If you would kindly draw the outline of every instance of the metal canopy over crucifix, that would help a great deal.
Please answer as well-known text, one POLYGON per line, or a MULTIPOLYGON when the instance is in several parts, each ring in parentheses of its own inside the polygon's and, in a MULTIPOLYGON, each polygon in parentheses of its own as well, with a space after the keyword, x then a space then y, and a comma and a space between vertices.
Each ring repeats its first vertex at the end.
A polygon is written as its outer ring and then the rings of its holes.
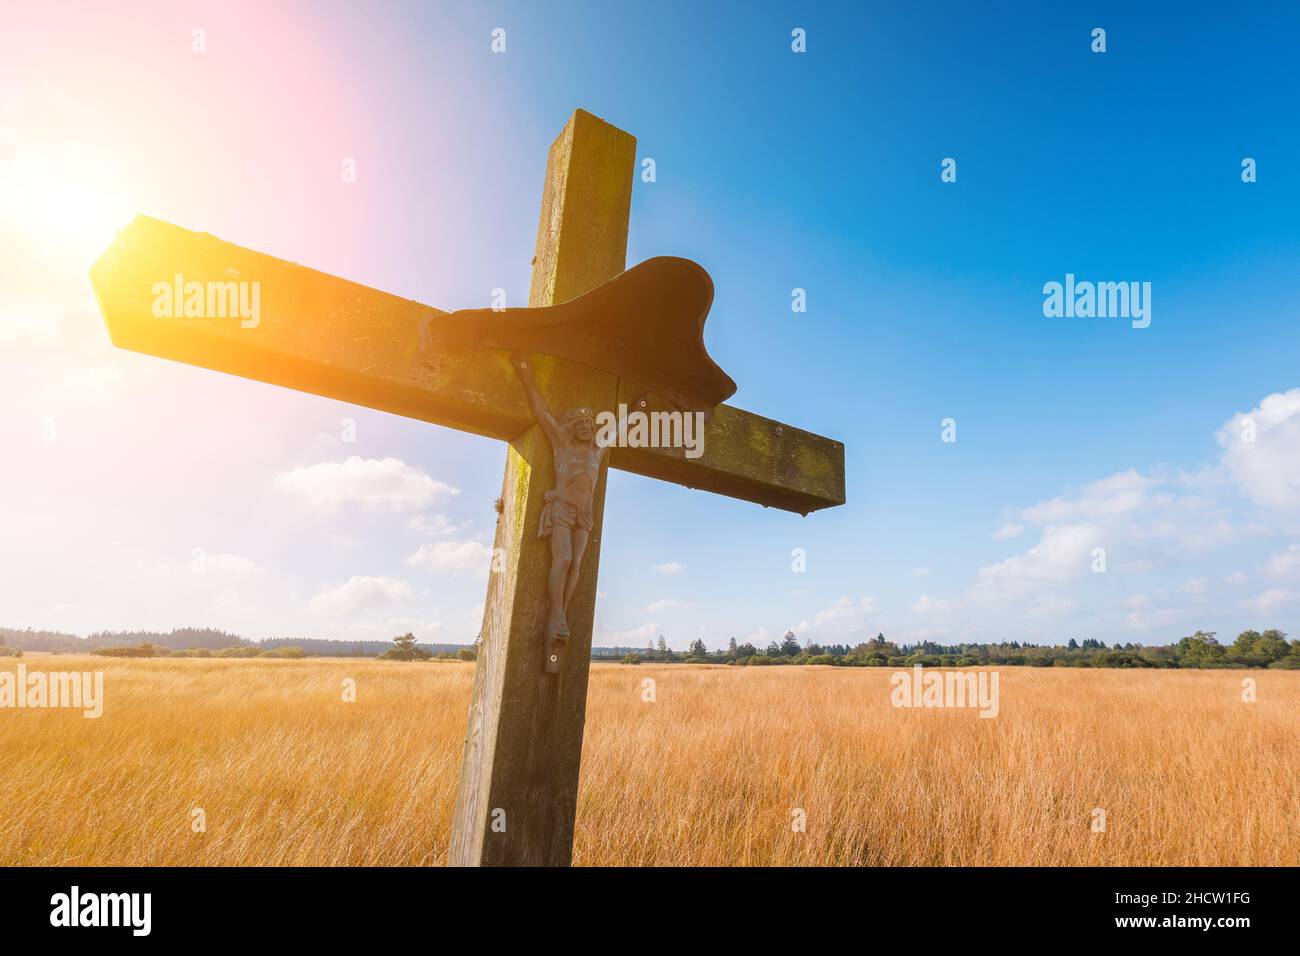
POLYGON ((578 109, 549 150, 528 309, 447 313, 146 217, 138 217, 91 269, 92 282, 114 345, 504 440, 509 443, 455 814, 449 860, 452 865, 567 865, 571 859, 607 469, 612 467, 801 514, 844 503, 843 444, 720 403, 736 388, 704 351, 702 332, 713 289, 705 271, 684 259, 656 258, 624 273, 636 138, 578 109), (597 442, 589 419, 622 406, 646 413, 704 412, 707 419, 696 456, 681 447, 619 445, 597 442), (255 316, 237 307, 249 284, 256 285, 255 316), (157 308, 161 296, 177 307, 157 308))

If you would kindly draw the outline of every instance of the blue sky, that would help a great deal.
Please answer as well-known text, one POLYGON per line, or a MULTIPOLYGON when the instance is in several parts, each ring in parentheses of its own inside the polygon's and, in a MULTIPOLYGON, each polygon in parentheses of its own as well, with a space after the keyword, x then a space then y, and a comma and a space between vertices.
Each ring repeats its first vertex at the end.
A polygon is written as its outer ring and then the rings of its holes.
MULTIPOLYGON (((525 299, 547 146, 577 106, 632 132, 658 178, 634 188, 628 260, 688 255, 709 269, 718 290, 706 337, 712 354, 740 385, 735 404, 845 441, 848 505, 804 519, 619 473, 610 476, 596 643, 768 641, 793 626, 804 639, 856 642, 880 631, 895 639, 1167 642, 1192 631, 1274 626, 1300 633, 1300 401, 1296 325, 1297 202, 1294 43, 1300 15, 1282 5, 1133 10, 1130 5, 788 4, 331 4, 127 6, 122 14, 27 12, 27 37, 60 39, 63 62, 1 38, 0 161, 54 169, 50 157, 97 157, 70 173, 108 209, 139 211, 444 308, 485 306, 494 287, 525 299), (1151 282, 1153 322, 1044 317, 1042 286, 1069 273, 1086 280, 1151 282), (339 183, 339 158, 357 158, 358 183, 339 183), (807 289, 808 312, 791 313, 792 288, 807 289), (1257 160, 1258 182, 1241 182, 1242 158, 1257 160), (943 158, 957 160, 957 182, 940 182, 943 158), (791 52, 793 28, 807 30, 807 53, 791 52), (806 549, 807 572, 791 571, 791 549, 806 549), (1091 52, 1093 27, 1106 29, 1106 53, 1091 52), (940 441, 942 419, 956 420, 957 442, 940 441), (495 27, 506 29, 506 53, 489 50, 495 27), (191 50, 194 27, 206 30, 207 52, 191 50)), ((13 533, 0 547, 7 589, 0 624, 68 629, 218 625, 247 634, 382 638, 409 627, 428 640, 469 641, 476 634, 504 449, 485 440, 110 349, 83 275, 99 240, 56 262, 31 221, 0 214, 7 275, 0 310, 4 520, 13 533), (356 443, 339 441, 343 417, 356 420, 356 443)))

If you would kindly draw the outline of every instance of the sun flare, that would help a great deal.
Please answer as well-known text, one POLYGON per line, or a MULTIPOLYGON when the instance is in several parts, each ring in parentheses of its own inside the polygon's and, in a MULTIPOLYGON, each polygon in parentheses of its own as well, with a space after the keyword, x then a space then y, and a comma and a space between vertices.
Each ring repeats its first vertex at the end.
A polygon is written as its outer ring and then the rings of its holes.
POLYGON ((24 247, 39 249, 42 255, 74 259, 79 267, 88 265, 109 245, 118 230, 128 223, 134 211, 126 197, 113 186, 107 165, 91 155, 70 149, 21 149, 8 158, 0 158, 0 230, 23 243, 24 247))

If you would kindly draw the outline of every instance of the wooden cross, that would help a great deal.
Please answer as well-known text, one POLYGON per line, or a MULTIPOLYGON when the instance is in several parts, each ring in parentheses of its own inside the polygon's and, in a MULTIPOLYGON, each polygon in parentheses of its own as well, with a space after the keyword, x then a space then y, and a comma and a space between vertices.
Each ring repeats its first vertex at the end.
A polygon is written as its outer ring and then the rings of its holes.
MULTIPOLYGON (((92 281, 114 345, 504 440, 508 451, 490 574, 449 855, 451 865, 568 865, 571 859, 607 470, 608 466, 801 514, 844 503, 843 444, 721 404, 705 427, 702 456, 689 458, 680 447, 612 448, 600 468, 592 505, 593 528, 567 615, 571 638, 558 674, 542 673, 549 551, 536 534, 546 492, 554 485, 552 450, 533 417, 507 352, 447 344, 432 359, 420 353, 417 328, 440 311, 147 217, 137 217, 91 270, 92 281), (188 316, 181 300, 193 281, 206 291, 206 314, 188 316), (176 278, 175 308, 158 307, 158 288, 176 278), (240 310, 230 299, 242 292, 259 308, 240 310)), ((529 302, 533 308, 567 302, 624 271, 636 138, 578 109, 549 150, 529 302)), ((605 371, 544 355, 529 354, 535 377, 551 408, 611 409, 645 400, 649 411, 672 409, 667 402, 605 371)))

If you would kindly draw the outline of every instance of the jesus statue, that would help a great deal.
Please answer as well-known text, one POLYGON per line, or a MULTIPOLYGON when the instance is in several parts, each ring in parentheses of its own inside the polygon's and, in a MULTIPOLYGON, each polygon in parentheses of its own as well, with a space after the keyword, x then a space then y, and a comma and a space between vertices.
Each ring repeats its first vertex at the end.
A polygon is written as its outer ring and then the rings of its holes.
POLYGON ((534 379, 527 361, 515 354, 513 361, 524 388, 531 411, 551 444, 554 456, 555 482, 553 490, 546 492, 538 530, 539 538, 550 538, 551 562, 548 580, 549 608, 546 627, 546 671, 558 671, 559 651, 570 635, 565 612, 578 583, 582 560, 593 526, 593 499, 597 479, 608 448, 597 443, 595 418, 590 408, 569 410, 558 421, 552 414, 534 379))

